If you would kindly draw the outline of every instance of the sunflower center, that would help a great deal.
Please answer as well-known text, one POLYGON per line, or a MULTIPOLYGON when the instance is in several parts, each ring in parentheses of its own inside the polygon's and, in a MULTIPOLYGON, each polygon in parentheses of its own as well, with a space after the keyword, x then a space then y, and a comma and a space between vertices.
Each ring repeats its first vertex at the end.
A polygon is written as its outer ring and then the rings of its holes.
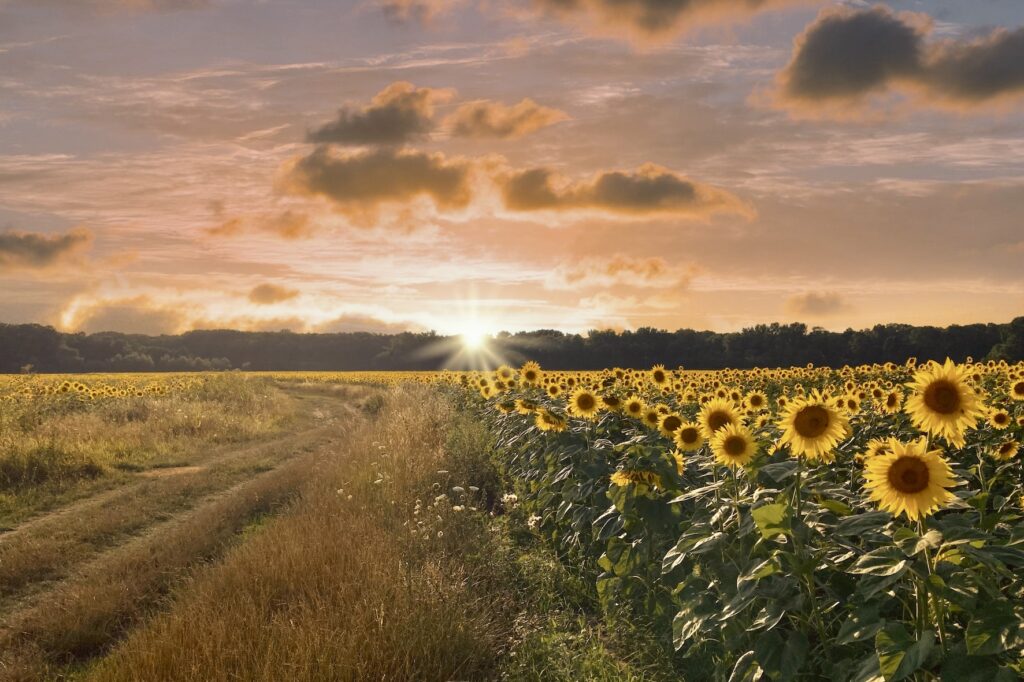
POLYGON ((889 482, 894 489, 904 494, 915 494, 927 489, 929 482, 929 470, 926 463, 917 457, 901 456, 890 467, 888 473, 889 482))
POLYGON ((1012 452, 1014 448, 1015 444, 1013 441, 1006 441, 999 446, 998 452, 1001 456, 1005 456, 1012 452))
POLYGON ((891 408, 895 406, 897 402, 897 396, 894 394, 890 394, 888 397, 886 402, 887 406, 891 408))
POLYGON ((993 417, 993 421, 997 424, 1003 425, 1007 423, 1009 418, 1006 413, 996 413, 993 417))
POLYGON ((577 407, 581 410, 587 411, 592 409, 595 407, 596 401, 592 395, 588 394, 583 394, 577 397, 576 402, 577 407))
POLYGON ((726 438, 722 446, 725 453, 731 457, 738 457, 744 454, 746 450, 746 442, 745 437, 734 435, 726 438))
POLYGON ((536 373, 532 370, 528 370, 525 374, 524 376, 527 381, 532 382, 536 380, 536 373))
POLYGON ((1013 392, 1015 395, 1024 396, 1024 381, 1017 381, 1013 386, 1013 392))
POLYGON ((670 432, 675 432, 682 424, 682 420, 678 417, 673 415, 665 418, 662 423, 662 427, 666 430, 670 432))
POLYGON ((688 427, 679 432, 679 437, 681 441, 687 444, 695 443, 698 439, 699 435, 698 429, 692 427, 688 427))
POLYGON ((798 434, 804 438, 811 439, 819 437, 828 429, 830 421, 828 410, 818 405, 812 405, 804 408, 797 412, 794 421, 794 427, 798 434))
POLYGON ((961 400, 959 392, 957 388, 952 382, 945 380, 938 380, 930 384, 925 390, 924 399, 925 405, 933 411, 942 414, 951 414, 956 412, 960 407, 961 400))
POLYGON ((715 411, 708 414, 707 422, 712 432, 717 430, 726 425, 731 423, 732 421, 731 415, 727 412, 723 411, 715 411))
POLYGON ((660 371, 655 371, 653 376, 655 383, 663 383, 665 380, 665 376, 664 372, 660 371))
POLYGON ((630 413, 637 414, 640 412, 641 408, 640 403, 633 402, 628 404, 627 408, 630 413))
POLYGON ((762 406, 763 402, 760 396, 752 396, 749 401, 751 406, 756 408, 762 406))

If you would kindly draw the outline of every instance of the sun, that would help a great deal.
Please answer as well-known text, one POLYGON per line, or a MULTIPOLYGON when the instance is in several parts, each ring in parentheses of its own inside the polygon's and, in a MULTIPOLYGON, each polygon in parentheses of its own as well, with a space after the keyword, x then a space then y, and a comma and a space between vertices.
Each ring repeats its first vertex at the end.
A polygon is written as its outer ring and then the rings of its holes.
POLYGON ((468 351, 477 351, 482 350, 486 346, 489 335, 482 325, 474 323, 467 323, 463 328, 459 335, 463 348, 468 351))

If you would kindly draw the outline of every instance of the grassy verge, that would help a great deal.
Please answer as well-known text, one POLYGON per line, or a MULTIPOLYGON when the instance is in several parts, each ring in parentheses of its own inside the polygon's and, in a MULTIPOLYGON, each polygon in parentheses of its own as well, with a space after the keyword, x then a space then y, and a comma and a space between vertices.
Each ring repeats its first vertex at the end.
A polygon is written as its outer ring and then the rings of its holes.
POLYGON ((145 469, 180 465, 184 456, 210 447, 268 437, 293 419, 290 398, 265 379, 256 379, 234 374, 222 374, 211 377, 195 389, 162 395, 131 396, 98 402, 60 395, 4 402, 0 415, 0 528, 10 527, 32 514, 111 486, 126 476, 145 469))
POLYGON ((287 513, 265 519, 220 561, 177 588, 167 611, 136 630, 108 656, 83 674, 90 680, 197 680, 220 679, 272 680, 497 679, 524 680, 669 680, 672 669, 661 646, 623 624, 609 629, 599 614, 591 583, 574 575, 530 533, 526 520, 510 498, 503 500, 485 429, 434 389, 408 387, 389 391, 375 419, 347 437, 336 458, 321 465, 287 513))

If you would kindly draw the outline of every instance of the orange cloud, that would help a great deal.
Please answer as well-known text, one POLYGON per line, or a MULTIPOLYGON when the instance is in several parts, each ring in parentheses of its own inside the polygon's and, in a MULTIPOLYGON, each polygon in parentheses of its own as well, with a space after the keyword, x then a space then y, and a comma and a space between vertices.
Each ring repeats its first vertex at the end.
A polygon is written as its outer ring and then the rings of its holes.
POLYGON ((388 18, 399 22, 412 21, 423 23, 428 23, 438 16, 451 10, 462 2, 462 0, 377 0, 377 4, 388 18))
POLYGON ((948 40, 928 42, 932 27, 930 18, 922 14, 896 13, 880 5, 867 9, 840 7, 826 9, 796 38, 790 63, 777 75, 774 92, 769 93, 769 101, 798 115, 838 117, 862 116, 886 101, 882 97, 900 95, 919 104, 970 109, 998 104, 1024 95, 1024 27, 1012 31, 1000 28, 975 41, 948 40))
POLYGON ((217 225, 205 230, 207 235, 215 237, 233 237, 253 232, 263 232, 279 236, 284 239, 295 240, 312 237, 315 232, 310 216, 303 212, 289 209, 279 213, 266 216, 236 216, 224 219, 217 225))
POLYGON ((541 167, 512 173, 501 179, 503 199, 506 207, 514 211, 567 210, 594 209, 624 216, 637 217, 664 215, 687 218, 703 218, 717 212, 730 212, 749 216, 753 212, 741 200, 726 191, 692 181, 668 169, 652 164, 646 164, 633 171, 604 171, 589 180, 574 183, 559 176, 551 169, 541 167))
POLYGON ((301 293, 297 290, 268 283, 264 283, 256 286, 249 292, 248 297, 251 302, 260 305, 268 305, 282 302, 296 298, 301 293))
POLYGON ((450 89, 419 88, 408 82, 400 81, 391 84, 375 96, 369 105, 359 110, 343 107, 335 120, 309 132, 307 137, 310 142, 349 145, 390 145, 401 144, 424 136, 433 129, 434 106, 453 97, 455 92, 450 89))
POLYGON ((592 287, 603 287, 622 286, 640 288, 687 288, 697 269, 691 265, 679 266, 670 264, 661 257, 637 258, 617 254, 609 257, 591 257, 561 264, 550 274, 545 283, 549 289, 576 289, 592 287))
POLYGON ((70 303, 61 314, 59 324, 62 329, 92 333, 107 331, 116 331, 127 333, 155 335, 179 333, 187 328, 188 314, 178 306, 164 305, 145 295, 132 296, 134 297, 105 299, 85 296, 77 298, 70 303))
POLYGON ((0 234, 0 272, 5 270, 26 269, 41 270, 72 263, 89 247, 93 239, 92 233, 84 229, 74 229, 62 235, 50 235, 38 233, 8 230, 0 234))
POLYGON ((475 138, 495 138, 504 139, 520 137, 570 118, 566 113, 559 110, 539 105, 531 99, 526 98, 513 106, 487 100, 464 103, 446 120, 455 136, 475 138))
POLYGON ((784 307, 789 314, 798 316, 821 317, 847 312, 851 307, 837 292, 812 292, 791 295, 786 301, 784 307))
POLYGON ((457 209, 466 207, 472 199, 471 175, 472 163, 462 158, 448 159, 442 154, 407 150, 399 151, 389 148, 339 155, 322 146, 307 156, 292 160, 282 170, 279 183, 284 191, 298 195, 325 197, 341 213, 354 217, 372 214, 383 205, 408 202, 419 197, 427 197, 440 209, 457 209))

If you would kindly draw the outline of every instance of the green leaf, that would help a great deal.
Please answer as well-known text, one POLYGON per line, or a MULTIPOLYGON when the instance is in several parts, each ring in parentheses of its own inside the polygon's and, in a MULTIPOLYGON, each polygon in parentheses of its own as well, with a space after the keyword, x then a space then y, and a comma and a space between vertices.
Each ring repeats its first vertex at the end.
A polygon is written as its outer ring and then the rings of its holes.
POLYGON ((876 653, 878 657, 880 671, 887 682, 897 682, 906 678, 922 667, 934 647, 934 632, 925 629, 920 640, 914 640, 902 624, 889 623, 876 634, 875 641, 876 653))
POLYGON ((861 556, 854 565, 847 572, 861 575, 892 576, 902 572, 907 568, 909 562, 897 548, 881 548, 861 556))
POLYGON ((843 536, 862 535, 867 532, 872 531, 880 531, 892 518, 888 512, 876 511, 847 517, 840 520, 836 525, 834 532, 837 535, 843 536))
POLYGON ((874 606, 865 606, 858 609, 848 617, 841 627, 836 640, 836 644, 848 644, 873 638, 884 624, 884 620, 880 617, 878 607, 874 606))
POLYGON ((782 633, 776 630, 770 630, 760 636, 755 645, 755 653, 758 663, 767 675, 775 682, 781 682, 794 679, 800 671, 806 658, 809 642, 803 633, 796 631, 786 632, 784 638, 782 633))
POLYGON ((761 677, 761 670, 756 661, 754 651, 748 651, 741 656, 737 661, 728 679, 728 682, 753 682, 761 677))
POLYGON ((980 606, 969 623, 966 632, 967 653, 979 655, 994 654, 1024 645, 1024 625, 1021 620, 1021 614, 1016 612, 1013 606, 1007 602, 994 602, 980 606))
POLYGON ((853 514, 855 512, 851 507, 836 500, 826 499, 821 501, 821 505, 838 516, 845 517, 853 514))
POLYGON ((788 505, 781 503, 760 506, 752 510, 750 514, 765 540, 770 539, 780 534, 791 534, 789 511, 788 505))
POLYGON ((700 632, 706 622, 716 614, 718 610, 712 600, 699 596, 696 598, 683 604, 673 620, 673 642, 676 649, 680 649, 693 637, 700 632))

